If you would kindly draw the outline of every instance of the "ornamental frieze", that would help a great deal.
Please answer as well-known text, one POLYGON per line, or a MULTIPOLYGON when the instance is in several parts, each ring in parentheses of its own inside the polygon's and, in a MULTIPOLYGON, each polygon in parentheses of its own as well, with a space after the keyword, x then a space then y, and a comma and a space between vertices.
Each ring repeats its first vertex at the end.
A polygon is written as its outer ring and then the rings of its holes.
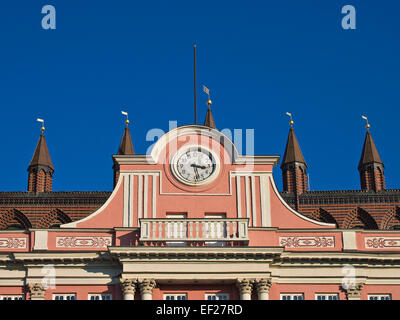
POLYGON ((316 237, 310 236, 296 236, 292 237, 279 237, 279 241, 280 245, 286 248, 335 248, 335 243, 333 236, 314 236, 316 237))
POLYGON ((74 237, 70 236, 68 237, 56 237, 56 247, 59 248, 106 248, 112 244, 112 237, 102 237, 80 236, 74 237))
POLYGON ((27 238, 18 238, 12 237, 14 238, 0 238, 0 249, 26 249, 27 247, 27 238))
POLYGON ((365 247, 371 249, 387 249, 400 248, 400 237, 365 237, 364 242, 365 240, 365 247))

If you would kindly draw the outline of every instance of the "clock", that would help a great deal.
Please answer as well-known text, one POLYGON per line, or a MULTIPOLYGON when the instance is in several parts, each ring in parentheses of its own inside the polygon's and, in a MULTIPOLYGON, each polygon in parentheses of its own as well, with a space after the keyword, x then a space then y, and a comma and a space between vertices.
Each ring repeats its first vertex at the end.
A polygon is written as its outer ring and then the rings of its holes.
POLYGON ((176 153, 172 160, 172 171, 174 175, 179 181, 192 186, 199 186, 210 182, 217 176, 219 169, 219 165, 218 158, 210 151, 203 147, 197 146, 191 146, 189 147, 183 148, 176 153))

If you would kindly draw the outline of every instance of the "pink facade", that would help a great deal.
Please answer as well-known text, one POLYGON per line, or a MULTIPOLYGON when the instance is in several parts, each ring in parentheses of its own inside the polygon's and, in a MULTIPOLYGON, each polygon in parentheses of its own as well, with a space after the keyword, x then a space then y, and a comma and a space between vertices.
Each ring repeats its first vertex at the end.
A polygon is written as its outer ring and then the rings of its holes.
POLYGON ((281 299, 294 293, 308 300, 314 300, 319 295, 335 295, 339 299, 368 299, 370 295, 381 295, 400 300, 400 231, 345 230, 328 223, 313 220, 295 211, 282 198, 276 187, 272 173, 279 160, 279 156, 240 156, 229 139, 217 130, 201 126, 186 126, 172 130, 157 141, 150 155, 122 155, 113 157, 119 166, 119 180, 109 199, 101 208, 83 219, 62 225, 60 229, 31 229, 27 231, 0 231, 0 258, 3 264, 9 266, 0 275, 0 295, 20 295, 27 299, 33 298, 50 300, 61 294, 74 294, 75 299, 90 299, 90 294, 108 294, 114 299, 163 299, 169 295, 202 300, 220 294, 229 299, 281 299), (179 150, 193 150, 194 154, 207 152, 215 163, 208 178, 200 179, 197 170, 205 170, 205 165, 193 163, 189 167, 196 175, 195 182, 185 179, 185 172, 179 177, 179 150), (55 282, 49 288, 45 271, 47 266, 51 266, 55 282))

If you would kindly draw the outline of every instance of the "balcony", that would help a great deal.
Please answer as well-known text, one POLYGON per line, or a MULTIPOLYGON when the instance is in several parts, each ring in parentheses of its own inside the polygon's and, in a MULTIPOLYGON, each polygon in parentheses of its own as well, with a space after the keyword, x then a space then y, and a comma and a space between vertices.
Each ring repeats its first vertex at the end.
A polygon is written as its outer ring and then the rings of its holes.
POLYGON ((186 244, 186 242, 203 242, 207 244, 225 245, 229 242, 248 242, 248 219, 224 219, 220 218, 198 219, 186 219, 167 218, 163 219, 140 219, 140 242, 164 242, 168 245, 179 244, 186 244))

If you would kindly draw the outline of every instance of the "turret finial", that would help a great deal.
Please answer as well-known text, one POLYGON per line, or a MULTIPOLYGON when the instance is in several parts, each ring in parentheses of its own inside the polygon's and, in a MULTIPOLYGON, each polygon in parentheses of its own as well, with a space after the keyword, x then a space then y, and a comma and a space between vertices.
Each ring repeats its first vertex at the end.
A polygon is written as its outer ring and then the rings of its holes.
POLYGON ((370 125, 368 121, 368 118, 366 116, 362 115, 362 118, 366 120, 366 128, 369 132, 370 125))
POLYGON ((122 114, 126 116, 126 118, 125 122, 126 126, 128 126, 130 122, 128 118, 128 112, 122 111, 121 112, 122 114))
POLYGON ((210 91, 204 84, 203 86, 203 90, 208 96, 207 104, 209 108, 211 107, 212 103, 211 99, 210 98, 210 91))
POLYGON ((37 121, 42 123, 42 125, 40 129, 41 129, 42 135, 44 133, 45 129, 44 124, 44 120, 39 118, 37 118, 37 121))
POLYGON ((292 118, 292 114, 288 112, 285 113, 290 117, 290 119, 289 123, 292 128, 294 123, 294 122, 292 118))

